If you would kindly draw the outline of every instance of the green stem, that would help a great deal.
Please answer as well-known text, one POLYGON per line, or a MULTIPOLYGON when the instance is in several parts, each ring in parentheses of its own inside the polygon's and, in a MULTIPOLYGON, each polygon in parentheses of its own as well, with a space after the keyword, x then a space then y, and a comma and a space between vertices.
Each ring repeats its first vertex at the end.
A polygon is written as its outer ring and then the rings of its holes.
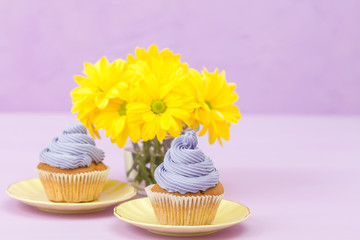
POLYGON ((137 174, 134 180, 140 185, 144 180, 146 185, 148 185, 156 182, 154 178, 154 174, 156 167, 160 165, 163 162, 164 156, 166 152, 170 146, 171 139, 166 139, 160 143, 157 138, 147 141, 143 142, 142 145, 137 143, 133 143, 134 151, 134 155, 133 160, 134 162, 131 168, 127 173, 128 176, 134 169, 137 173, 137 174))

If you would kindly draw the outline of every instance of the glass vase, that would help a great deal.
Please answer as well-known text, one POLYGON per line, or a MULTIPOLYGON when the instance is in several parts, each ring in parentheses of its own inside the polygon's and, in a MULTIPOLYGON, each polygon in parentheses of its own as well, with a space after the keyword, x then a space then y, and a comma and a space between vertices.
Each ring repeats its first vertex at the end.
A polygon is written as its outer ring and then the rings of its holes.
POLYGON ((174 138, 169 136, 160 142, 155 138, 151 140, 147 141, 141 141, 137 143, 132 143, 133 147, 125 149, 125 165, 127 180, 130 184, 136 188, 138 193, 145 196, 145 187, 152 184, 156 183, 154 176, 154 172, 157 166, 158 166, 163 162, 165 154, 170 147, 173 139, 174 138))

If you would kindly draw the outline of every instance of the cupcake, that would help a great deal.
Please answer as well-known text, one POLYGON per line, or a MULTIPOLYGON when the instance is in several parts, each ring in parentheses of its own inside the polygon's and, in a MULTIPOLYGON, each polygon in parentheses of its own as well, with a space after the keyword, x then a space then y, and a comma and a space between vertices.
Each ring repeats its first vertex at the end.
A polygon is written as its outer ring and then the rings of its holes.
POLYGON ((96 200, 99 196, 102 190, 109 172, 109 168, 102 163, 104 156, 104 152, 96 147, 93 139, 87 135, 87 130, 85 126, 81 124, 75 124, 69 126, 63 131, 61 135, 53 139, 49 147, 44 149, 40 154, 40 162, 36 169, 47 196, 49 200, 57 202, 86 202, 96 200))
POLYGON ((211 224, 215 217, 219 205, 222 199, 224 192, 223 186, 219 180, 219 174, 211 159, 207 156, 197 147, 198 141, 194 131, 190 131, 185 134, 174 139, 170 148, 165 155, 164 162, 157 167, 154 174, 157 184, 149 186, 145 189, 150 200, 156 216, 161 224, 174 225, 200 225, 211 224))

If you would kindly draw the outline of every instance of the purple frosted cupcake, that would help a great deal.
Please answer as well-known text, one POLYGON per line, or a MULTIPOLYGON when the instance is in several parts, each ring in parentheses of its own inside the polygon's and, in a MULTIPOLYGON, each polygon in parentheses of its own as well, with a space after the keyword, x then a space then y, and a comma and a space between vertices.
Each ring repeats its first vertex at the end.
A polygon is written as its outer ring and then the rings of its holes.
POLYGON ((57 202, 86 202, 96 200, 99 196, 102 190, 109 172, 109 168, 102 163, 104 156, 104 152, 96 147, 93 139, 87 135, 87 130, 85 126, 81 124, 70 125, 59 137, 54 138, 49 147, 44 149, 40 154, 40 162, 36 169, 49 200, 57 202))
POLYGON ((170 148, 166 154, 163 163, 156 168, 155 173, 155 177, 157 184, 148 186, 146 189, 147 194, 152 204, 155 213, 160 223, 170 225, 200 225, 211 224, 214 218, 224 193, 224 189, 219 180, 219 174, 213 164, 212 160, 201 151, 197 146, 198 141, 194 131, 191 131, 179 137, 175 138, 170 148))

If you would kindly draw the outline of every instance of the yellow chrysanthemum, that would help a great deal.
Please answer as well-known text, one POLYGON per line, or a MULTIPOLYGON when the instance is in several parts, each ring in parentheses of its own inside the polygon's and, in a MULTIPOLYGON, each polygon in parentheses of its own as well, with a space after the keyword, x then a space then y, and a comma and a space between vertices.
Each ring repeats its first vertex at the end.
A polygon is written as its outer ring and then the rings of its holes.
POLYGON ((136 50, 136 58, 131 55, 128 56, 129 71, 133 79, 137 79, 141 87, 136 88, 136 100, 127 105, 129 117, 135 122, 142 125, 141 132, 142 139, 145 141, 152 139, 156 136, 159 141, 163 140, 167 133, 173 136, 178 136, 183 127, 182 124, 190 118, 190 112, 194 109, 188 97, 183 94, 178 94, 175 89, 183 80, 187 73, 188 69, 187 64, 180 63, 180 55, 175 55, 167 49, 163 50, 159 52, 156 46, 152 45, 148 51, 138 48, 136 50))
POLYGON ((88 128, 91 134, 99 137, 98 130, 105 129, 106 135, 111 137, 111 141, 117 143, 119 147, 123 147, 129 137, 134 142, 138 142, 141 138, 146 141, 156 138, 161 142, 168 133, 175 137, 179 135, 184 126, 195 128, 202 125, 199 137, 209 132, 209 141, 212 145, 217 139, 222 144, 221 139, 229 140, 229 130, 231 123, 237 123, 241 116, 239 110, 234 104, 238 97, 235 91, 236 84, 226 83, 224 72, 209 73, 205 68, 201 74, 195 70, 188 70, 187 64, 180 62, 180 54, 174 54, 168 49, 159 51, 156 45, 151 45, 148 50, 137 48, 135 54, 127 56, 127 62, 119 59, 110 64, 104 57, 93 65, 85 62, 83 71, 86 76, 75 76, 75 80, 80 86, 74 89, 71 93, 73 100, 72 112, 78 112, 77 118, 88 128))
POLYGON ((126 63, 122 60, 117 60, 110 64, 104 56, 102 59, 98 61, 94 66, 89 63, 85 63, 83 73, 88 77, 80 76, 74 76, 75 80, 80 86, 74 89, 71 93, 73 104, 72 112, 78 112, 77 118, 87 127, 92 135, 99 136, 92 123, 94 118, 97 114, 98 109, 102 109, 106 107, 109 101, 109 99, 117 97, 121 88, 128 85, 123 81, 121 77, 124 73, 126 63))
POLYGON ((122 98, 111 99, 108 104, 104 109, 98 111, 98 113, 94 120, 97 129, 105 129, 106 136, 111 138, 111 142, 116 143, 121 148, 125 146, 128 136, 134 142, 139 141, 141 137, 140 134, 140 127, 133 123, 129 122, 129 119, 127 115, 127 105, 130 100, 130 96, 124 90, 120 95, 122 98))
POLYGON ((179 54, 174 54, 168 49, 163 49, 160 53, 156 45, 151 45, 147 51, 142 48, 136 48, 135 57, 129 54, 127 58, 127 62, 129 66, 129 75, 132 75, 133 83, 137 84, 141 84, 143 80, 152 81, 156 81, 160 84, 166 84, 170 82, 176 82, 180 80, 188 71, 188 67, 186 63, 181 63, 180 59, 181 55, 179 54))
POLYGON ((98 136, 96 137, 100 138, 100 136, 93 123, 93 120, 97 114, 98 110, 98 109, 94 104, 92 99, 88 98, 81 97, 81 95, 74 95, 76 94, 72 95, 73 99, 73 105, 72 112, 78 112, 77 118, 87 127, 90 133, 93 137, 98 136))
POLYGON ((196 70, 190 70, 188 79, 188 83, 190 83, 190 88, 195 89, 194 96, 198 106, 195 110, 194 117, 195 121, 197 121, 203 126, 198 136, 204 135, 209 130, 209 140, 210 144, 214 143, 217 138, 222 146, 221 138, 229 141, 229 129, 231 123, 237 123, 241 116, 237 106, 233 105, 238 97, 237 93, 235 92, 236 84, 226 82, 225 77, 225 72, 223 71, 219 74, 217 68, 214 73, 209 73, 205 68, 201 75, 196 70))

